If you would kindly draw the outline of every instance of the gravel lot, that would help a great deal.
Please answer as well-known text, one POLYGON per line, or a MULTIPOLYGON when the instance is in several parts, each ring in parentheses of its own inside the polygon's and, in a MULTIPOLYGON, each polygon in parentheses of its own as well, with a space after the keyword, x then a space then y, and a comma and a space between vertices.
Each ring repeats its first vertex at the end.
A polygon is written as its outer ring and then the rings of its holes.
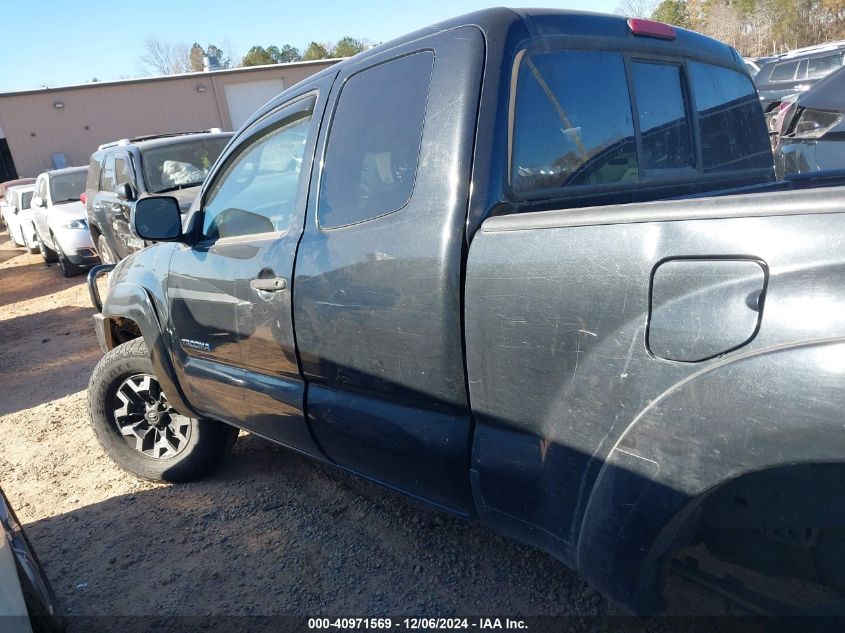
MULTIPOLYGON (((229 461, 205 481, 175 487, 140 482, 107 461, 89 429, 84 394, 90 372, 100 356, 89 317, 93 314, 82 275, 66 281, 56 268, 12 245, 4 233, 0 241, 0 419, 4 440, 0 447, 0 481, 28 532, 67 615, 348 615, 593 615, 606 613, 609 607, 575 574, 544 553, 510 541, 477 524, 456 519, 376 485, 306 459, 260 439, 242 434, 229 461)), ((85 630, 79 621, 70 618, 69 630, 85 630)))

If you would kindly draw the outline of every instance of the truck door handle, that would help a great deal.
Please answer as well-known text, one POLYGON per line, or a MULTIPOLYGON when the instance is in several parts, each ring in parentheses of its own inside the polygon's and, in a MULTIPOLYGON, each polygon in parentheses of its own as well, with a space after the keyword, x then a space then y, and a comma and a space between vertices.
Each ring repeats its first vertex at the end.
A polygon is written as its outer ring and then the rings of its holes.
POLYGON ((288 284, 284 278, 276 277, 274 278, 264 278, 252 279, 249 283, 250 287, 254 289, 269 292, 276 292, 284 290, 288 284))

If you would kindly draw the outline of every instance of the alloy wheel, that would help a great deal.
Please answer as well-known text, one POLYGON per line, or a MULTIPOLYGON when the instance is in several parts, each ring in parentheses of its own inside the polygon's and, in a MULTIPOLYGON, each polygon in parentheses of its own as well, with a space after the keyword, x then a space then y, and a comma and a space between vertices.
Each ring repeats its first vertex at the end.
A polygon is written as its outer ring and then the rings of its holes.
POLYGON ((149 374, 136 374, 124 380, 115 393, 112 405, 114 420, 118 430, 128 444, 145 455, 157 459, 168 459, 176 456, 184 450, 190 440, 191 419, 176 412, 168 402, 157 379, 149 374))

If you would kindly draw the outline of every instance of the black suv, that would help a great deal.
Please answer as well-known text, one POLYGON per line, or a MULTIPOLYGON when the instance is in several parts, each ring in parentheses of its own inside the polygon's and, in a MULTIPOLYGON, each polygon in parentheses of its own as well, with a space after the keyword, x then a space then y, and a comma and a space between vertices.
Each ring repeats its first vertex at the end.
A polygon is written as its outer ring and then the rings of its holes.
POLYGON ((86 190, 86 207, 92 239, 104 263, 115 263, 143 247, 147 244, 130 231, 130 213, 134 202, 144 196, 170 193, 178 199, 183 212, 187 211, 211 167, 231 137, 232 133, 210 130, 204 132, 147 136, 121 140, 101 145, 91 158, 86 190))
POLYGON ((768 110, 779 102, 786 95, 804 91, 829 74, 843 65, 843 57, 845 53, 845 43, 837 42, 797 50, 778 57, 762 66, 760 70, 754 77, 754 81, 760 95, 764 111, 768 110))

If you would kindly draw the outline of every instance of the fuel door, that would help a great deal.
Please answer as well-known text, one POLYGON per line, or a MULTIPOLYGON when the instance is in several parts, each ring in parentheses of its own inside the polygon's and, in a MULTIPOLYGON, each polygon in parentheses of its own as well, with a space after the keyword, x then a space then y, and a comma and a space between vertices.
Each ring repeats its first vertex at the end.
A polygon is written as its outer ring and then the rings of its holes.
POLYGON ((698 362, 722 355, 750 343, 756 335, 760 325, 768 276, 765 264, 757 259, 716 259, 676 258, 666 260, 656 266, 653 272, 650 296, 650 313, 647 336, 648 348, 654 356, 667 360, 685 362, 698 362))

